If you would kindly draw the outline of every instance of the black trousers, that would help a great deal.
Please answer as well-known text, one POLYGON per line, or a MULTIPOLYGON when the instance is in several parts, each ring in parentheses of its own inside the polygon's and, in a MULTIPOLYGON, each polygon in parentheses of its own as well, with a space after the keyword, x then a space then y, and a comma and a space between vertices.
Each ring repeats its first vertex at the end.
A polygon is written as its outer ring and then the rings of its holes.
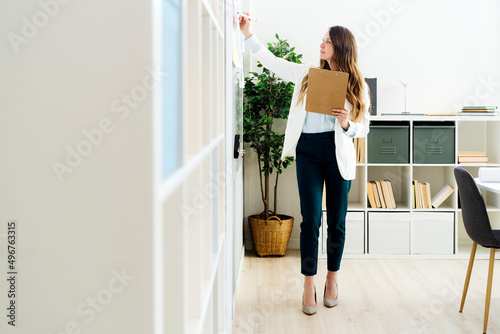
POLYGON ((344 180, 340 174, 337 163, 335 151, 334 131, 314 134, 302 134, 296 148, 296 168, 302 218, 300 238, 301 264, 301 274, 308 276, 316 275, 318 258, 318 239, 322 216, 322 200, 324 185, 326 190, 327 224, 327 269, 331 271, 339 271, 345 240, 345 220, 348 203, 348 195, 351 185, 351 181, 344 180))

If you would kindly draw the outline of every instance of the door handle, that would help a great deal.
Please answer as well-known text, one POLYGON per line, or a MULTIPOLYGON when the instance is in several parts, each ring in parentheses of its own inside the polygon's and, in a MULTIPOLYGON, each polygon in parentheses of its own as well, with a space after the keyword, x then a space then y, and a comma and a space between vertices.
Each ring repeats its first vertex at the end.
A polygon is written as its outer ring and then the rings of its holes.
POLYGON ((240 153, 243 153, 241 149, 240 151, 240 134, 236 134, 235 136, 234 143, 234 148, 233 153, 234 159, 238 159, 240 153))

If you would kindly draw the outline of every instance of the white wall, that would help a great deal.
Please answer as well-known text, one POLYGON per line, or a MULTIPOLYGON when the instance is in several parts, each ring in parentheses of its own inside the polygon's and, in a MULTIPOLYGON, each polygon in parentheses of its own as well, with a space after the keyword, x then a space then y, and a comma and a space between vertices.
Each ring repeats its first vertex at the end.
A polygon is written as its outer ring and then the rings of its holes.
MULTIPOLYGON (((151 77, 146 68, 151 65, 151 4, 147 1, 131 0, 91 1, 46 0, 25 2, 5 1, 0 2, 0 79, 0 148, 2 162, 0 166, 0 259, 1 266, 0 301, 2 307, 0 328, 2 333, 81 333, 126 333, 152 333, 153 320, 152 267, 152 131, 151 92, 133 101, 129 116, 113 112, 112 102, 144 85, 143 80, 151 77), (18 248, 17 325, 14 329, 6 323, 6 229, 8 219, 18 220, 18 248), (66 165, 68 148, 88 153, 67 172, 58 177, 52 167, 54 161, 66 165), (98 128, 102 121, 108 131, 101 137, 94 132, 95 138, 92 146, 82 131, 98 128), (24 37, 17 49, 9 42, 9 32, 24 37), (117 271, 129 275, 124 284, 114 279, 117 271), (94 319, 91 315, 91 300, 98 300, 94 319), (41 7, 41 3, 48 4, 45 11, 41 7)), ((125 104, 118 102, 123 111, 125 104)))
MULTIPOLYGON (((500 2, 492 0, 470 1, 434 1, 430 0, 416 1, 373 0, 345 1, 253 0, 248 11, 259 20, 253 24, 253 31, 264 44, 275 40, 275 33, 288 40, 297 52, 304 54, 304 62, 318 64, 318 49, 324 34, 331 25, 343 25, 350 29, 357 37, 360 67, 364 77, 378 77, 378 113, 400 113, 404 111, 404 90, 398 79, 411 83, 408 87, 407 110, 412 113, 445 113, 458 112, 462 105, 500 105, 500 21, 498 17, 500 2)), ((301 220, 294 164, 283 175, 280 181, 279 197, 281 205, 280 213, 295 215, 296 220, 289 248, 299 248, 299 225, 301 220)), ((262 211, 256 162, 253 154, 248 147, 245 162, 245 216, 262 211)), ((250 70, 255 70, 255 60, 249 59, 247 51, 246 65, 250 64, 250 70)), ((248 232, 246 240, 251 240, 248 232)))

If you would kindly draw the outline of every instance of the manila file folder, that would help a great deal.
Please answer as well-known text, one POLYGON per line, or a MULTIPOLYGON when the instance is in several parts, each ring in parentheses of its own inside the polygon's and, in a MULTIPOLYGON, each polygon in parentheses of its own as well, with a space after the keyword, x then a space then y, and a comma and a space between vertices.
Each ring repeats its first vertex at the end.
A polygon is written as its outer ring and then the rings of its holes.
POLYGON ((347 86, 349 74, 342 72, 328 70, 326 69, 310 68, 309 75, 305 110, 311 112, 320 113, 328 115, 332 115, 332 109, 336 108, 340 109, 344 108, 347 90, 347 86))

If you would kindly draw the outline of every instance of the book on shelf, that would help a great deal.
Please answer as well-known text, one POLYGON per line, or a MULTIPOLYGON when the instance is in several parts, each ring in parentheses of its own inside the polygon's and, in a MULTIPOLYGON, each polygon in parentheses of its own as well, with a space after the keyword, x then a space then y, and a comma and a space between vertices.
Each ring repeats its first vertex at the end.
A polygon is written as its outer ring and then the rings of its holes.
POLYGON ((353 138, 353 143, 356 154, 356 163, 360 163, 358 152, 358 147, 359 143, 357 139, 359 138, 353 138))
POLYGON ((462 109, 464 111, 471 111, 476 112, 474 111, 485 112, 494 112, 497 110, 497 106, 463 106, 462 109))
POLYGON ((386 208, 391 209, 392 207, 391 201, 386 181, 379 181, 381 185, 383 195, 385 203, 386 208))
POLYGON ((387 186, 388 190, 389 196, 391 203, 393 209, 397 208, 397 205, 394 194, 394 189, 392 183, 389 179, 386 179, 384 180, 387 186))
POLYGON ((497 106, 463 106, 462 111, 458 114, 461 116, 494 116, 498 115, 497 106))
POLYGON ((424 190, 423 186, 421 182, 418 183, 419 189, 419 200, 420 208, 424 209, 426 208, 424 200, 424 190))
POLYGON ((420 207, 423 209, 429 208, 428 207, 426 203, 426 199, 425 201, 427 195, 426 194, 426 189, 423 183, 419 182, 419 191, 420 197, 419 199, 420 203, 420 207))
POLYGON ((414 208, 415 208, 415 186, 413 181, 412 180, 412 185, 411 202, 411 207, 414 208))
POLYGON ((463 152, 458 152, 458 156, 461 157, 461 156, 466 157, 477 157, 486 156, 486 154, 485 152, 481 152, 475 151, 476 152, 466 151, 461 151, 463 152))
POLYGON ((429 182, 418 182, 418 180, 413 180, 412 189, 412 209, 431 209, 432 207, 431 190, 429 182))
POLYGON ((485 152, 458 152, 458 163, 487 163, 488 161, 488 157, 485 152))
POLYGON ((380 208, 381 206, 379 197, 376 185, 374 181, 368 181, 367 184, 367 191, 368 201, 370 205, 371 208, 380 208))
POLYGON ((367 184, 367 195, 369 204, 371 208, 376 208, 378 207, 376 203, 375 196, 372 185, 372 182, 368 181, 367 184))
POLYGON ((380 200, 378 191, 376 183, 373 181, 370 182, 374 193, 375 201, 376 204, 374 208, 381 208, 382 206, 380 200))
POLYGON ((436 195, 432 197, 431 204, 433 208, 437 208, 438 207, 452 194, 454 190, 451 186, 447 185, 445 185, 436 195))
POLYGON ((376 181, 378 180, 374 181, 376 185, 377 190, 380 201, 381 208, 387 209, 385 202, 384 195, 383 197, 382 187, 380 181, 376 181))
POLYGON ((420 193, 420 189, 419 184, 417 180, 413 180, 413 208, 419 209, 421 208, 420 193))
POLYGON ((431 194, 430 183, 426 182, 425 182, 423 183, 422 183, 425 190, 424 189, 425 197, 424 196, 425 203, 425 207, 427 208, 431 208, 431 194))
POLYGON ((368 201, 371 208, 395 209, 397 206, 394 194, 392 183, 390 180, 386 179, 387 180, 376 180, 367 182, 367 191, 368 201))
POLYGON ((488 163, 488 157, 486 156, 482 157, 459 157, 458 159, 458 163, 488 163))
POLYGON ((366 147, 366 137, 362 137, 364 138, 358 138, 359 143, 358 146, 360 148, 359 153, 359 157, 360 163, 365 163, 366 147))
POLYGON ((362 138, 354 138, 353 140, 356 153, 356 163, 365 163, 365 139, 364 137, 362 138))

